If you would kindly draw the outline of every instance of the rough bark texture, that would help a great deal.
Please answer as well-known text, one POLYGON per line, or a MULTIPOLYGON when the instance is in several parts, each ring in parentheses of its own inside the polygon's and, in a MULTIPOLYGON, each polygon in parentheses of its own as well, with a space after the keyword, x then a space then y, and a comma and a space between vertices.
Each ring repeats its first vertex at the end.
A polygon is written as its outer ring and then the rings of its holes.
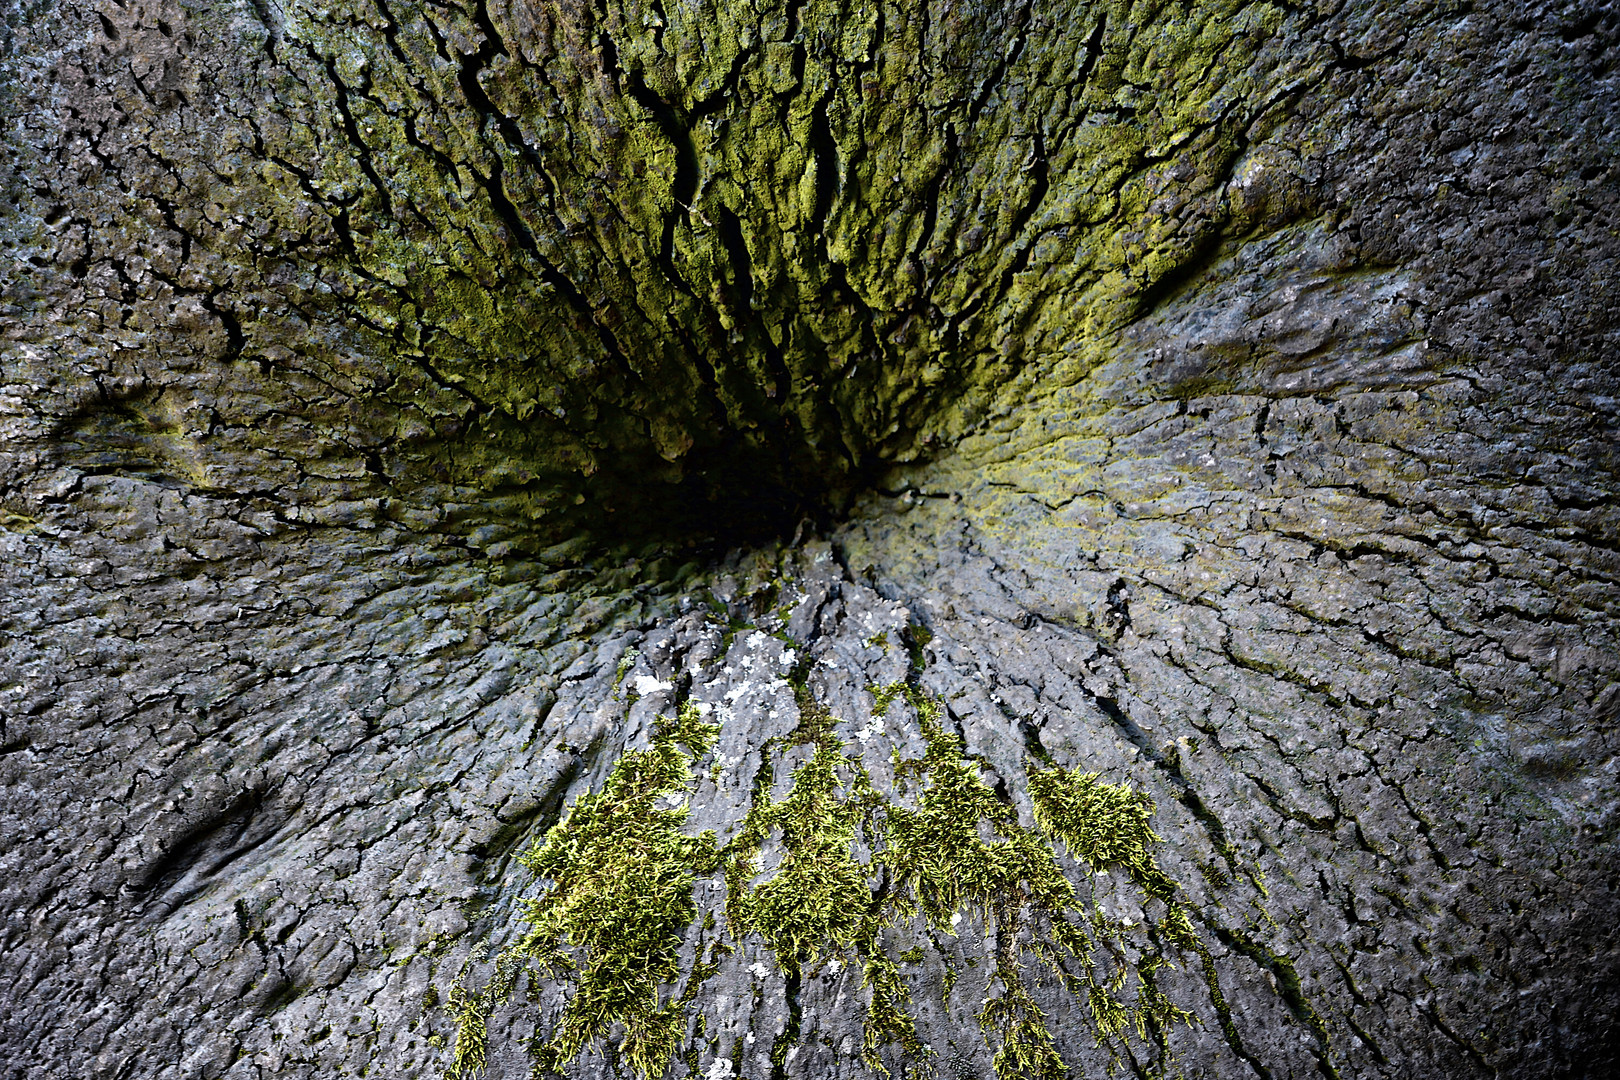
POLYGON ((652 1071, 711 1078, 1056 1075, 1041 1032, 1074 1075, 1420 1077, 1613 1075, 1620 996, 1620 511, 1616 510, 1620 256, 1620 15, 1609 3, 704 2, 6 0, 0 116, 0 1073, 19 1078, 433 1076, 476 1059, 483 1022, 490 1076, 524 1076, 536 1060, 582 1078, 630 1071, 650 1015, 674 1041, 652 1071), (613 842, 668 838, 672 953, 630 967, 659 976, 567 1056, 553 1039, 601 942, 573 941, 574 967, 496 961, 575 893, 520 863, 645 752, 691 773, 613 842), (1099 853, 1042 815, 1040 778, 1095 773, 1152 801, 1148 862, 1099 853), (841 884, 801 947, 764 913, 773 881, 841 884), (905 828, 939 828, 940 877, 903 858, 905 828), (1043 909, 1037 864, 1061 868, 1075 902, 1043 909), (675 717, 719 725, 712 745, 671 743, 675 717), (1062 927, 1087 927, 1095 955, 1064 953, 1062 927))

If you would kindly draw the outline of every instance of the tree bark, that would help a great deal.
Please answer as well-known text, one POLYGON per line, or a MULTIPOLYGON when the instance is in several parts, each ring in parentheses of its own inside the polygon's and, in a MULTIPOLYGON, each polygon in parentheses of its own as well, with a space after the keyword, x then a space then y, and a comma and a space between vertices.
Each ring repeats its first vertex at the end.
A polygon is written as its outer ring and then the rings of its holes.
POLYGON ((0 243, 0 1072, 19 1078, 528 1074, 742 1077, 1160 1075, 1259 1077, 1611 1076, 1620 1008, 1618 346, 1620 334, 1620 17, 1607 2, 767 2, 9 0, 0 52, 0 243))

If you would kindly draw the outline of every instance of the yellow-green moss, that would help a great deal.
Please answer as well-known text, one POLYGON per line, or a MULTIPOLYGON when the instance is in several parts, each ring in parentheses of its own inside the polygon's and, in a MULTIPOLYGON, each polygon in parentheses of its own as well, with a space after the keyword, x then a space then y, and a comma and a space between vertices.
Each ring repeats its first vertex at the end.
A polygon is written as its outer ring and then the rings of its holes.
POLYGON ((873 835, 873 814, 886 804, 857 760, 844 757, 827 710, 812 699, 799 679, 801 724, 790 743, 814 745, 813 756, 795 770, 787 797, 776 803, 765 797, 750 810, 740 834, 727 848, 727 923, 738 938, 757 933, 791 974, 834 953, 860 969, 868 1003, 862 1054, 870 1068, 886 1072, 879 1051, 894 1043, 914 1056, 926 1053, 907 1008, 911 999, 894 960, 884 952, 879 938, 894 913, 874 896, 872 877, 876 868, 856 861, 852 849, 858 833, 873 835), (760 847, 774 836, 783 852, 771 878, 749 889, 744 883, 755 876, 760 847))
POLYGON ((850 852, 860 814, 859 804, 839 799, 836 767, 845 763, 840 754, 820 746, 809 761, 794 770, 791 794, 781 802, 756 806, 747 819, 728 868, 728 919, 735 934, 758 932, 782 963, 795 966, 814 963, 825 950, 850 948, 870 930, 870 868, 857 864, 850 852), (751 889, 741 887, 754 868, 754 850, 776 832, 784 853, 771 879, 751 889))
POLYGON ((1027 389, 1008 384, 1087 364, 1083 343, 1127 320, 1222 234, 1230 216, 1223 183, 1253 133, 1331 54, 1269 58, 1264 49, 1291 14, 1250 0, 1080 0, 1054 19, 1014 5, 943 23, 919 17, 915 5, 821 0, 665 5, 655 19, 638 3, 551 7, 535 18, 494 4, 378 7, 370 0, 288 5, 278 59, 291 69, 253 130, 264 160, 254 216, 278 222, 287 238, 330 233, 314 295, 393 367, 430 392, 476 403, 477 426, 439 459, 468 484, 518 495, 511 505, 562 534, 567 516, 623 531, 628 506, 715 508, 740 486, 729 513, 796 492, 833 499, 880 466, 913 459, 1027 389), (658 500, 676 482, 683 497, 658 500))
POLYGON ((1178 889, 1153 859, 1153 847, 1164 842, 1148 825, 1155 808, 1146 793, 1134 791, 1127 785, 1111 785, 1099 782, 1096 773, 1083 773, 1056 768, 1029 771, 1028 788, 1037 822, 1048 834, 1063 841, 1070 854, 1097 871, 1123 869, 1145 897, 1163 902, 1166 912, 1162 925, 1174 942, 1192 949, 1196 938, 1184 909, 1175 900, 1178 889))
POLYGON ((657 727, 651 749, 626 753, 601 791, 583 796, 522 863, 551 886, 521 903, 528 933, 496 959, 494 975, 479 995, 454 987, 448 1001, 459 1025, 452 1076, 474 1073, 485 1062, 486 1018, 527 971, 573 982, 562 1018, 538 1051, 538 1064, 557 1069, 620 1024, 617 1053, 644 1078, 662 1074, 679 1047, 697 991, 735 947, 756 936, 790 975, 834 959, 858 969, 868 1001, 862 1059, 877 1072, 890 1046, 913 1058, 926 1056, 910 1012, 910 992, 897 962, 921 959, 920 945, 890 957, 883 939, 916 924, 953 936, 969 918, 997 943, 979 1016, 1000 1078, 1061 1076, 1067 1071, 1028 983, 1030 967, 1085 1002, 1098 1043, 1154 1033, 1193 1018, 1159 991, 1153 978, 1164 958, 1124 964, 1116 940, 1126 928, 1089 907, 1063 872, 1051 843, 1058 840, 1093 872, 1121 870, 1149 904, 1158 902, 1158 933, 1170 947, 1202 952, 1173 884, 1153 860, 1152 803, 1143 793, 1058 767, 1030 772, 1037 828, 1023 828, 942 722, 939 704, 902 682, 876 693, 881 710, 904 698, 921 724, 927 751, 899 767, 916 791, 912 806, 883 795, 834 734, 834 719, 796 676, 801 722, 781 747, 810 746, 780 801, 760 793, 733 841, 717 851, 712 834, 690 837, 680 831, 686 810, 655 805, 691 785, 691 763, 711 749, 716 730, 688 703, 657 727), (696 949, 697 963, 677 996, 678 953, 698 912, 691 896, 696 879, 720 871, 726 879, 725 932, 704 942, 717 923, 707 913, 696 949), (780 857, 761 882, 759 857, 769 845, 780 857), (861 844, 874 853, 870 863, 856 859, 861 844))
MULTIPOLYGON (((1127 985, 1131 971, 1113 958, 1109 943, 1123 929, 1093 909, 1088 916, 1046 836, 1020 826, 1014 813, 979 776, 978 766, 967 758, 960 737, 943 729, 939 704, 907 688, 928 745, 924 758, 904 764, 922 785, 915 810, 893 805, 886 808, 881 834, 885 842, 877 857, 893 872, 892 903, 902 912, 917 910, 937 930, 952 932, 965 911, 981 919, 997 943, 989 993, 978 1018, 988 1037, 1000 1039, 994 1063, 999 1077, 1059 1075, 1065 1071, 1039 1008, 1025 984, 1022 971, 1030 960, 1087 1003, 1099 1043, 1123 1035, 1129 1027, 1143 1038, 1149 1026, 1188 1021, 1190 1015, 1145 985, 1139 972, 1134 988, 1127 985)), ((1148 825, 1152 804, 1127 788, 1098 784, 1094 776, 1052 770, 1031 773, 1031 796, 1037 800, 1037 822, 1056 827, 1070 850, 1098 869, 1124 867, 1147 898, 1164 902, 1166 938, 1184 948, 1195 940, 1175 897, 1175 887, 1152 861, 1150 846, 1160 841, 1148 825)))
POLYGON ((551 886, 521 904, 528 932, 496 960, 496 975, 476 998, 458 988, 452 1006, 458 1017, 458 1038, 451 1076, 471 1075, 485 1064, 486 1013, 509 995, 522 971, 537 970, 573 983, 562 1018, 538 1052, 538 1063, 555 1070, 622 1025, 617 1049, 631 1069, 644 1078, 663 1075, 686 1027, 682 1004, 662 992, 679 974, 678 951, 697 911, 691 894, 696 878, 717 867, 717 851, 712 832, 691 838, 680 831, 687 809, 658 807, 658 800, 685 792, 692 779, 690 760, 710 750, 719 728, 703 722, 690 702, 673 718, 660 722, 649 750, 629 752, 620 760, 601 791, 582 796, 539 846, 519 856, 520 863, 551 886))

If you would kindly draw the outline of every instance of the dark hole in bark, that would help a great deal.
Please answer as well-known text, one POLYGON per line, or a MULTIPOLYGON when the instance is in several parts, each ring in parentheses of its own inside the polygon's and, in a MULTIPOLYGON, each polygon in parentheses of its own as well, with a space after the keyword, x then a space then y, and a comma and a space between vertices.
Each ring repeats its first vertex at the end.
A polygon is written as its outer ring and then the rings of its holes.
POLYGON ((873 487, 884 463, 820 459, 808 449, 775 443, 765 446, 731 433, 711 447, 696 449, 681 459, 677 472, 655 454, 640 450, 580 481, 561 517, 564 531, 585 534, 605 549, 630 548, 703 555, 723 553, 739 546, 789 538, 803 526, 825 531, 843 517, 859 492, 873 487))

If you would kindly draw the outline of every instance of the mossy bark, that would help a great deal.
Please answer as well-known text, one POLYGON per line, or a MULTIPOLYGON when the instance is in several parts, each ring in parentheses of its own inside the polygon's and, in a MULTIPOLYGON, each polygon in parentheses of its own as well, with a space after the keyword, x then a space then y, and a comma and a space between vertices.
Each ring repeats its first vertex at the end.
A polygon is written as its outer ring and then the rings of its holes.
POLYGON ((688 703, 720 728, 649 847, 692 877, 649 972, 681 976, 589 1036, 565 1070, 591 1077, 672 1054, 673 1076, 851 1076, 1107 1070, 1217 1076, 1607 1075, 1615 1061, 1620 562, 1616 352, 1620 278, 1620 23, 1598 2, 1052 0, 1042 3, 7 0, 0 55, 0 957, 0 1069, 20 1077, 437 1075, 453 1062, 456 1012, 485 1024, 491 1073, 518 1076, 567 1015, 570 982, 493 969, 565 863, 520 860, 639 757, 688 703), (1063 888, 1106 924, 1129 1001, 1066 959, 1063 888), (932 880, 906 830, 984 871, 932 880), (937 812, 953 790, 976 816, 951 840, 937 812))

